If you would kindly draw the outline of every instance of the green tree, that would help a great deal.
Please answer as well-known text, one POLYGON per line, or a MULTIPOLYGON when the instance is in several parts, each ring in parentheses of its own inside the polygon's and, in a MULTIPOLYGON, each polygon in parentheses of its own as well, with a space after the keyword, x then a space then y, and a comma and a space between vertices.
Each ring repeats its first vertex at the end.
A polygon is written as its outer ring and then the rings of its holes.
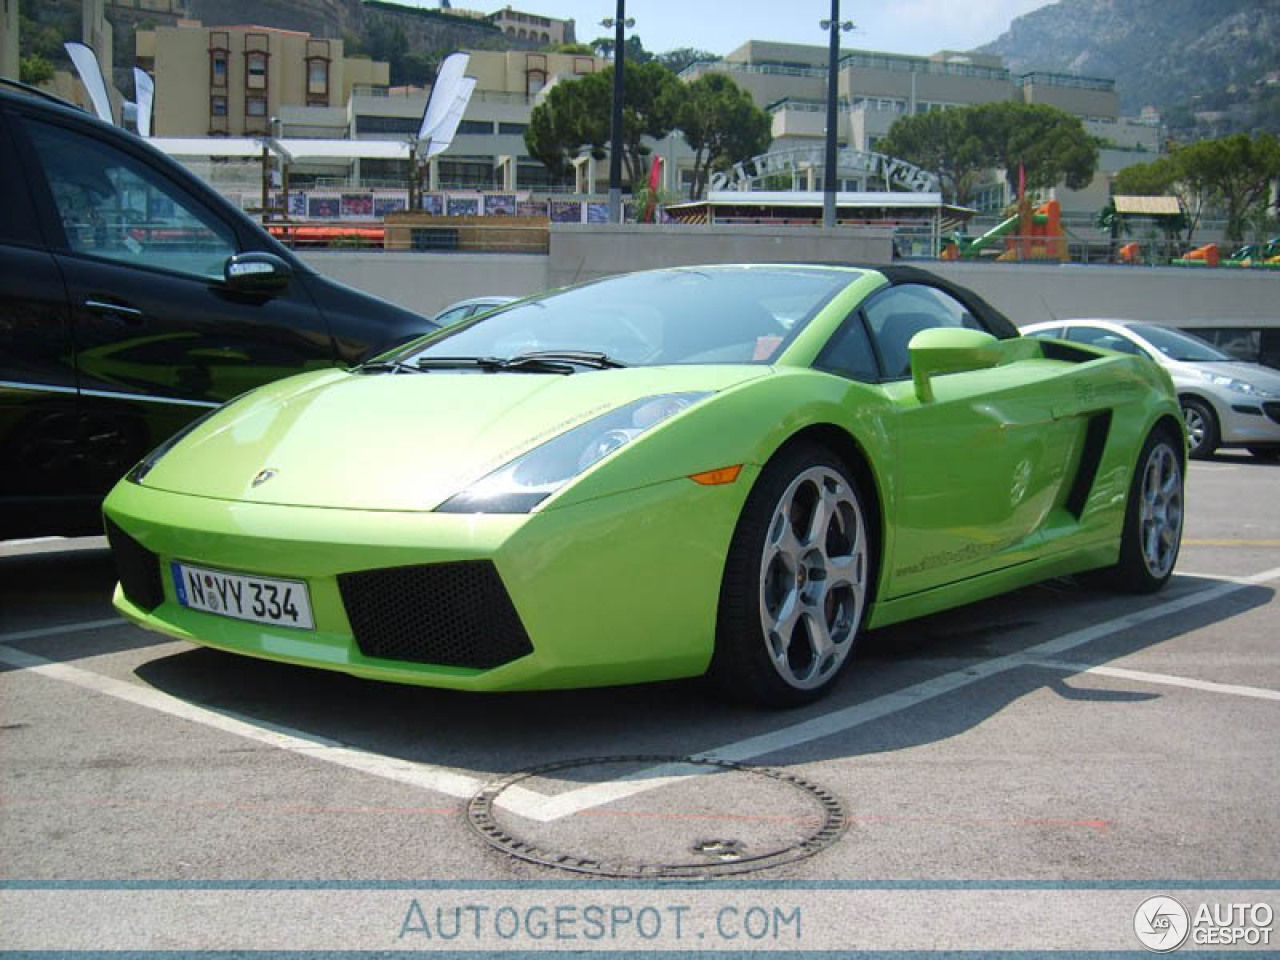
POLYGON ((970 128, 967 110, 949 109, 902 117, 896 120, 886 136, 877 145, 878 151, 910 162, 939 176, 944 197, 947 201, 961 205, 968 205, 976 188, 984 181, 986 172, 992 165, 988 153, 970 128))
POLYGON ((1202 172, 1217 199, 1223 204, 1227 215, 1227 231, 1229 239, 1238 243, 1244 239, 1244 229, 1252 211, 1268 198, 1271 185, 1280 175, 1280 143, 1273 135, 1265 133, 1254 136, 1240 133, 1217 140, 1198 142, 1181 149, 1175 156, 1180 156, 1185 163, 1194 163, 1202 172))
MULTIPOLYGON (((537 158, 556 176, 564 176, 571 167, 571 161, 585 149, 598 160, 604 159, 611 136, 611 119, 613 72, 611 68, 555 85, 542 103, 532 111, 524 139, 531 155, 537 158)), ((677 101, 680 83, 670 71, 655 63, 637 64, 627 60, 624 68, 623 159, 626 180, 634 184, 640 182, 647 172, 646 159, 651 150, 645 139, 660 140, 669 134, 674 124, 672 113, 677 101)))
POLYGON ((1082 189, 1090 183, 1097 168, 1099 155, 1096 143, 1087 133, 1078 117, 1049 105, 1006 102, 992 102, 964 109, 969 128, 991 165, 1003 168, 1010 187, 1017 189, 1020 167, 1024 170, 1028 190, 1047 189, 1063 181, 1071 189, 1082 189))
POLYGON ((687 85, 678 84, 668 90, 670 100, 666 106, 683 138, 694 152, 692 199, 702 198, 710 171, 751 157, 765 151, 771 141, 771 121, 769 115, 757 107, 749 94, 743 90, 725 73, 707 73, 687 85))
POLYGON ((694 48, 684 47, 660 53, 655 55, 654 59, 677 75, 688 66, 697 62, 718 62, 721 58, 717 55, 704 50, 694 48))
MULTIPOLYGON (((645 49, 639 36, 633 34, 625 39, 625 57, 627 61, 639 64, 651 62, 655 59, 653 54, 645 49)), ((614 38, 609 36, 602 36, 593 40, 590 45, 596 55, 607 58, 612 59, 615 43, 614 38)))
POLYGON ((19 80, 23 83, 38 86, 53 79, 54 70, 52 64, 38 53, 21 58, 19 64, 19 80))

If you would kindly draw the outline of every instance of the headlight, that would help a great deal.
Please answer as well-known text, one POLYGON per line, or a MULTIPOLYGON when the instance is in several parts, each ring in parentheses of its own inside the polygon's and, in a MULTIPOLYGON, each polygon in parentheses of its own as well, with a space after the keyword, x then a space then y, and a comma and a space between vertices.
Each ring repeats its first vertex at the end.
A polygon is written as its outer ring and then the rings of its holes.
POLYGON ((644 398, 625 405, 573 428, 506 464, 439 506, 437 512, 466 513, 527 513, 575 477, 649 429, 709 395, 705 392, 689 392, 644 398))
POLYGON ((1221 374, 1201 370, 1201 376, 1214 385, 1236 392, 1252 396, 1263 397, 1272 396, 1269 392, 1256 387, 1249 382, 1221 374))

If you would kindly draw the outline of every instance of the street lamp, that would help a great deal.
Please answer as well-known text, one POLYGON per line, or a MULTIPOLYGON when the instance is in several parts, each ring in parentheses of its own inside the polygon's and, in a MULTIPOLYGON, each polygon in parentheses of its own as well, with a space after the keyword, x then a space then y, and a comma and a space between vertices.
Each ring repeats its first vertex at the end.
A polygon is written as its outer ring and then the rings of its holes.
POLYGON ((837 106, 838 82, 839 32, 853 30, 854 24, 850 21, 840 22, 839 0, 831 0, 831 17, 820 21, 820 28, 829 32, 829 49, 824 186, 823 227, 829 229, 834 229, 836 222, 837 125, 838 121, 837 106))
POLYGON ((624 46, 624 29, 633 27, 636 21, 625 17, 625 0, 617 0, 616 17, 603 19, 600 26, 615 29, 614 59, 614 75, 611 128, 609 204, 611 223, 622 223, 621 182, 621 172, 623 124, 624 78, 625 51, 624 46))

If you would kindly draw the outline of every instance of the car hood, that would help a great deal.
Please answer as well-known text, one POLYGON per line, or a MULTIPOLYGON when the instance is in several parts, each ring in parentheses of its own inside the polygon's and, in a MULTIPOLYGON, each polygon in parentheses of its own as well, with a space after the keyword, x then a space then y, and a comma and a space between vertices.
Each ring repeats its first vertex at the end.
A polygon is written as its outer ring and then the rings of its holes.
POLYGON ((1178 361, 1167 365, 1176 379, 1190 383, 1198 382, 1202 385, 1207 384, 1200 372, 1244 381, 1273 396, 1280 396, 1280 373, 1262 365, 1246 362, 1188 362, 1178 361))
POLYGON ((768 366, 680 366, 580 372, 573 375, 437 371, 411 374, 363 374, 328 371, 291 378, 246 395, 204 423, 158 460, 143 481, 144 486, 204 497, 272 504, 389 511, 427 511, 538 444, 616 407, 644 397, 685 391, 719 391, 770 372, 768 366))

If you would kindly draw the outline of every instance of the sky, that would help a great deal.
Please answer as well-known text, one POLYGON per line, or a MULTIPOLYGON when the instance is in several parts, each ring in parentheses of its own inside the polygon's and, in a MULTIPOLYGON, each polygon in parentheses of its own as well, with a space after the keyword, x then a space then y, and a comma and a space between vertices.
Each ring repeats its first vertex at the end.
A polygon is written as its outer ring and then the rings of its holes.
MULTIPOLYGON (((631 32, 639 36, 647 51, 660 52, 680 47, 692 47, 723 55, 750 39, 826 45, 827 39, 818 22, 831 16, 831 0, 626 0, 626 16, 637 21, 631 32)), ((926 56, 941 49, 967 50, 996 39, 1015 17, 1047 4, 1048 0, 840 0, 840 20, 853 22, 856 29, 843 35, 842 47, 926 56)), ((598 24, 603 18, 614 16, 617 0, 511 0, 515 10, 575 21, 578 40, 585 42, 612 32, 598 24)), ((453 7, 492 12, 507 5, 507 0, 453 0, 453 7)), ((437 9, 439 0, 406 0, 411 5, 437 9)))

